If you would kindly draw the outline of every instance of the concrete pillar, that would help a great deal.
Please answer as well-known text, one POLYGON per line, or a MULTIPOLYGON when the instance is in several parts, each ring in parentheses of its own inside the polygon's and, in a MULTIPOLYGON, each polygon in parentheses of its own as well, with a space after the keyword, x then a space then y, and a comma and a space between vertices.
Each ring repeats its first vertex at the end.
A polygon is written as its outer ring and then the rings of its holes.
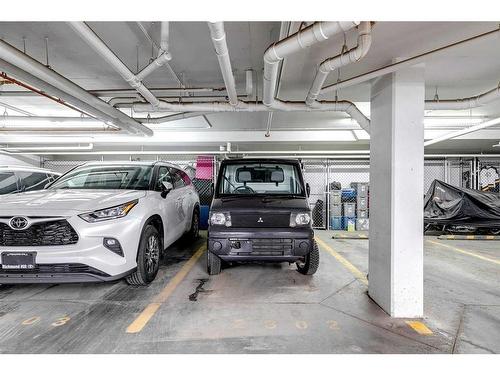
POLYGON ((373 84, 371 93, 370 158, 370 221, 369 256, 369 296, 393 317, 421 317, 423 313, 423 208, 424 134, 423 125, 425 90, 423 65, 418 65, 382 77, 373 84))

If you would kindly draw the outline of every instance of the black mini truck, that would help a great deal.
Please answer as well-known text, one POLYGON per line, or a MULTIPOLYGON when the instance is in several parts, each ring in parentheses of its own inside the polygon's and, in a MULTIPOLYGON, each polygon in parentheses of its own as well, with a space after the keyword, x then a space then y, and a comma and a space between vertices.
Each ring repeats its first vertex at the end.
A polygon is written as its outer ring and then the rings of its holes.
POLYGON ((314 238, 312 226, 311 211, 308 204, 309 186, 304 183, 300 164, 298 160, 268 159, 229 159, 222 161, 215 189, 209 217, 207 264, 207 270, 210 275, 219 274, 223 263, 229 264, 235 262, 283 262, 296 263, 298 271, 305 275, 315 274, 319 264, 319 250, 314 238))

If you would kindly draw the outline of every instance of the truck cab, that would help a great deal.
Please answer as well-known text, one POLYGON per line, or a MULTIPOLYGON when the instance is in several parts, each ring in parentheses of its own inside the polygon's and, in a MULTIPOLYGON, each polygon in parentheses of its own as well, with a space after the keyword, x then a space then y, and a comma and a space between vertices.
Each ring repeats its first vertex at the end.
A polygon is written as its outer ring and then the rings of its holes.
POLYGON ((222 265, 238 262, 283 262, 296 263, 298 272, 309 275, 316 273, 319 263, 319 253, 312 227, 311 213, 308 202, 309 188, 304 182, 300 162, 296 160, 270 159, 229 159, 221 162, 209 218, 207 262, 207 270, 212 276, 221 272, 222 265))

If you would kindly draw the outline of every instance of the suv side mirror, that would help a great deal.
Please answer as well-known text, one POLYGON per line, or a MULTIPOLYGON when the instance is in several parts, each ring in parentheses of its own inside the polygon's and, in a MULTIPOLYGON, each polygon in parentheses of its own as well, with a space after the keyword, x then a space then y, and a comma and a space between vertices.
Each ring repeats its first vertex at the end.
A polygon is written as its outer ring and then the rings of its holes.
POLYGON ((170 182, 164 181, 162 181, 162 189, 161 196, 162 198, 166 198, 168 194, 172 189, 173 191, 173 186, 170 182))
POLYGON ((211 182, 209 187, 209 191, 210 197, 213 197, 215 188, 214 185, 214 184, 215 183, 211 182))
POLYGON ((311 189, 309 184, 307 182, 306 185, 306 193, 308 198, 310 195, 310 193, 311 189))

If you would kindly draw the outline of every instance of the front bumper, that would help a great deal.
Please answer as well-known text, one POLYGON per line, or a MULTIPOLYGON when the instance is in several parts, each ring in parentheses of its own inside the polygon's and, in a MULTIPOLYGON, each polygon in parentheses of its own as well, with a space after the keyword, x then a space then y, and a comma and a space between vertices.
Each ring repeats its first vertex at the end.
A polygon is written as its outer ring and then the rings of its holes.
POLYGON ((4 252, 36 252, 36 268, 32 270, 7 270, 0 268, 0 284, 37 283, 97 282, 117 280, 133 272, 137 266, 137 250, 142 227, 141 219, 131 215, 124 218, 98 223, 88 223, 77 217, 73 217, 66 219, 78 234, 79 238, 78 242, 71 245, 49 246, 30 246, 0 247, 0 254, 4 252), (119 241, 123 252, 122 256, 106 248, 103 243, 103 238, 113 238, 119 241))
POLYGON ((53 284, 68 283, 105 282, 117 280, 127 276, 135 271, 135 269, 116 275, 112 276, 88 266, 73 264, 56 264, 52 265, 44 264, 31 271, 24 271, 22 272, 9 270, 9 271, 0 270, 0 284, 20 284, 43 283, 55 283, 53 284))
POLYGON ((225 261, 234 262, 244 261, 273 262, 294 262, 302 259, 312 250, 314 243, 314 231, 310 228, 298 229, 294 229, 242 228, 230 228, 215 229, 211 227, 208 234, 208 250, 215 254, 225 261))

